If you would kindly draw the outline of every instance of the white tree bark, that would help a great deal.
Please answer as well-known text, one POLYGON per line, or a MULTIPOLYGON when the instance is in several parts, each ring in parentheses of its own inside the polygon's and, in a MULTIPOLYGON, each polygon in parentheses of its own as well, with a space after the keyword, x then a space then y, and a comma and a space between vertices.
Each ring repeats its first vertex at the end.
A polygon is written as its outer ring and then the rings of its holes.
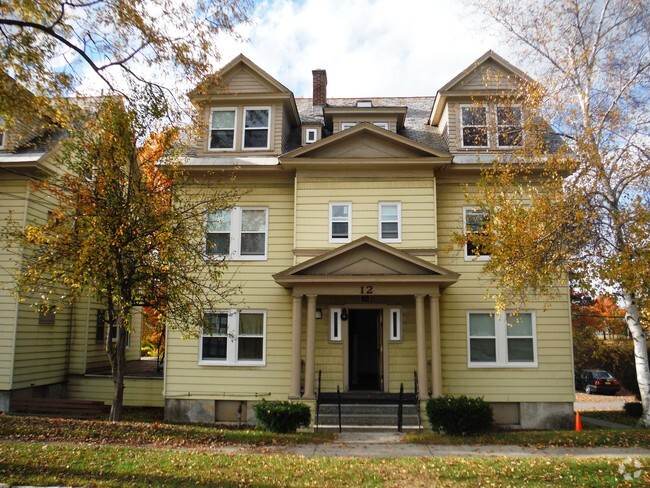
POLYGON ((643 414, 639 423, 646 427, 650 427, 650 369, 648 357, 647 339, 639 318, 639 311, 634 294, 625 293, 623 297, 625 301, 626 309, 625 320, 634 342, 634 352, 637 378, 641 399, 643 406, 643 414))

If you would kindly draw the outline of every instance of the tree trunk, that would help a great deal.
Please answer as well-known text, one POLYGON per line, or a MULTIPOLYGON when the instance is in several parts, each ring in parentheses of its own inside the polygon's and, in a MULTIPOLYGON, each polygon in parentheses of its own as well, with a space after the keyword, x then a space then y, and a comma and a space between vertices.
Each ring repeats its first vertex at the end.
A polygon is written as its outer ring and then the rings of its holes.
MULTIPOLYGON (((116 334, 117 335, 115 344, 108 344, 106 349, 110 349, 109 356, 111 367, 113 386, 113 398, 109 417, 109 421, 117 422, 121 420, 123 403, 124 387, 124 377, 126 342, 127 333, 118 323, 116 334)), ((109 333, 109 341, 111 340, 109 333)))
POLYGON ((643 426, 650 427, 650 370, 648 356, 648 350, 646 337, 639 318, 639 312, 634 293, 624 293, 623 297, 625 301, 626 309, 625 320, 633 339, 636 371, 638 384, 643 408, 643 413, 639 423, 643 426))

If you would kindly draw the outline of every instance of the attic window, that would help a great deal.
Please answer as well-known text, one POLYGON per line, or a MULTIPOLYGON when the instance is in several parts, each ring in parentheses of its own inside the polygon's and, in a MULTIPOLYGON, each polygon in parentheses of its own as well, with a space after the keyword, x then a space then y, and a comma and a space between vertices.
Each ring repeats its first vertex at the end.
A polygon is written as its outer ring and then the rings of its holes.
POLYGON ((318 138, 318 131, 317 129, 307 128, 305 134, 305 143, 308 144, 316 142, 318 138))
POLYGON ((358 100, 356 104, 357 107, 362 108, 369 108, 373 106, 371 100, 358 100))

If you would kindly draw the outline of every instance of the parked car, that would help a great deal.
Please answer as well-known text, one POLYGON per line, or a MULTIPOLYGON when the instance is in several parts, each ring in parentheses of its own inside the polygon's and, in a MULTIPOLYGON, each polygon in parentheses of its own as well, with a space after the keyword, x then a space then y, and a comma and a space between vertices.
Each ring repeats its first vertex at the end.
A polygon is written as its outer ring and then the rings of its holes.
POLYGON ((580 374, 581 388, 588 394, 601 393, 614 395, 621 389, 620 382, 609 373, 603 370, 585 370, 580 374))

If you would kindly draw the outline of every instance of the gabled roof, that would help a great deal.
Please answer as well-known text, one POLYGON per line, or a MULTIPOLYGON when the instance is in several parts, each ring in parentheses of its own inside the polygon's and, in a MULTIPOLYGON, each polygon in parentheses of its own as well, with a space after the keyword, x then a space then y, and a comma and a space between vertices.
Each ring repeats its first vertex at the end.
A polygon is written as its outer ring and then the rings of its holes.
POLYGON ((415 141, 390 131, 380 128, 369 122, 362 122, 353 127, 286 153, 279 158, 282 165, 289 166, 299 164, 301 159, 330 159, 335 152, 335 159, 346 165, 345 160, 353 160, 362 161, 364 157, 359 155, 355 148, 366 148, 371 147, 376 152, 365 158, 377 163, 381 160, 412 159, 430 163, 437 158, 442 165, 448 163, 451 158, 450 154, 415 141), (381 154, 381 144, 394 150, 381 154), (374 141, 372 145, 365 143, 370 140, 374 141))
POLYGON ((322 254, 305 262, 289 268, 272 276, 277 283, 287 288, 300 284, 317 283, 325 284, 362 282, 416 284, 436 284, 441 287, 447 287, 458 280, 459 274, 423 260, 408 253, 365 236, 354 241, 322 254))
POLYGON ((266 93, 236 93, 242 97, 247 96, 253 97, 270 96, 283 99, 293 117, 294 124, 299 124, 300 120, 293 92, 286 87, 252 61, 242 54, 239 54, 218 71, 208 77, 187 94, 191 101, 196 102, 214 99, 218 97, 229 96, 235 94, 227 91, 228 80, 230 76, 235 76, 240 70, 244 69, 251 74, 254 79, 266 88, 266 93), (215 93, 209 90, 213 87, 219 88, 215 93))
POLYGON ((279 92, 292 93, 288 88, 283 85, 243 54, 239 54, 215 73, 194 88, 188 95, 190 99, 194 99, 202 95, 201 91, 207 89, 210 85, 219 83, 218 81, 225 79, 232 73, 244 66, 254 73, 259 79, 268 84, 275 90, 279 92))
MULTIPOLYGON (((476 94, 476 90, 461 87, 464 81, 468 80, 479 72, 483 66, 490 64, 496 64, 500 71, 507 75, 510 75, 521 84, 536 84, 535 80, 518 68, 493 51, 489 50, 451 80, 438 90, 429 120, 430 125, 438 125, 447 99, 453 96, 465 96, 476 94)), ((500 87, 501 92, 509 88, 500 87)))

